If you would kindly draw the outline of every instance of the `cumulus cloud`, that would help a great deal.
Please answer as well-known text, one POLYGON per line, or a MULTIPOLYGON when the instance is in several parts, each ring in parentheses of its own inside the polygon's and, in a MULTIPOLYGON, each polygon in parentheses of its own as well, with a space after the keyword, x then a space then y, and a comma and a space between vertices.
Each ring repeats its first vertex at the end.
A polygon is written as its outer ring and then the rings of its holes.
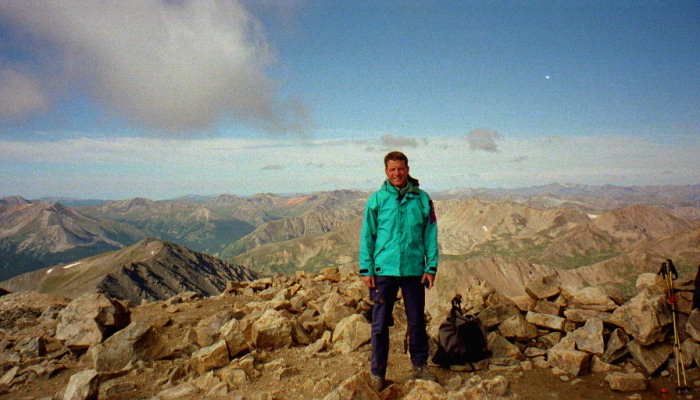
POLYGON ((472 150, 480 150, 490 152, 499 152, 497 143, 496 145, 496 140, 500 139, 500 134, 496 131, 492 130, 480 129, 476 129, 469 132, 466 136, 466 138, 472 150))
MULTIPOLYGON (((311 121, 307 107, 297 99, 280 99, 274 82, 266 76, 265 69, 276 61, 274 51, 266 38, 260 22, 236 0, 188 1, 135 0, 127 2, 110 2, 78 0, 65 0, 58 2, 27 2, 23 0, 7 0, 0 3, 0 20, 10 27, 16 41, 21 37, 32 37, 32 44, 21 50, 30 54, 49 53, 51 57, 39 57, 38 76, 54 70, 76 90, 86 92, 106 110, 113 111, 139 125, 163 131, 182 131, 190 129, 206 129, 223 118, 229 118, 263 128, 271 132, 302 132, 309 127, 311 121)), ((6 101, 15 102, 31 91, 25 81, 25 89, 6 101)), ((33 96, 41 99, 40 91, 33 96)))
POLYGON ((380 139, 381 146, 388 147, 396 148, 409 147, 417 147, 418 143, 416 139, 405 137, 393 136, 388 134, 384 134, 380 139))
POLYGON ((13 120, 22 118, 37 111, 45 110, 49 104, 49 100, 41 86, 33 75, 28 71, 23 71, 21 67, 7 66, 0 69, 0 106, 0 119, 8 119, 13 120))

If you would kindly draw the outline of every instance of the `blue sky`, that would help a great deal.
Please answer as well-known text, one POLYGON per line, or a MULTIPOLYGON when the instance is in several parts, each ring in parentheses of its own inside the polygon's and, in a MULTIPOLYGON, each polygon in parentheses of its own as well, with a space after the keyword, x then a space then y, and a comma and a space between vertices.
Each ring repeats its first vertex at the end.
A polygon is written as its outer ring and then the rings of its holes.
POLYGON ((267 1, 137 1, 110 3, 92 1, 32 2, 9 0, 0 3, 0 195, 47 196, 117 199, 140 196, 158 199, 188 194, 302 192, 348 188, 373 189, 383 181, 382 158, 387 151, 401 149, 409 155, 412 172, 428 191, 464 187, 518 187, 556 182, 631 185, 700 184, 700 2, 491 1, 443 2, 267 1))

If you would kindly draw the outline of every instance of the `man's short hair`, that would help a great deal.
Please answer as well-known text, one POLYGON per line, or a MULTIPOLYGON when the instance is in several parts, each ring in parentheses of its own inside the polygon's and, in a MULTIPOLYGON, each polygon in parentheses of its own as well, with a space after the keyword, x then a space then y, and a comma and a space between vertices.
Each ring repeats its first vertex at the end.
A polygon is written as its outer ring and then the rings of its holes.
POLYGON ((407 156, 403 153, 399 151, 392 151, 387 154, 384 158, 385 169, 386 168, 390 160, 399 161, 404 161, 407 167, 408 165, 408 160, 407 156))

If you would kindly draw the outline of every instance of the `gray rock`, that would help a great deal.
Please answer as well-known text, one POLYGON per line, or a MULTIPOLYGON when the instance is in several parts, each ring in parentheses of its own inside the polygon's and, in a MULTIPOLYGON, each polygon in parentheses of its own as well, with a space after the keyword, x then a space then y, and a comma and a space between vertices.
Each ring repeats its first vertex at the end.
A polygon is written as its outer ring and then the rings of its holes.
POLYGON ((606 363, 613 364, 617 362, 629 354, 627 346, 630 340, 628 336, 621 328, 616 328, 611 334, 607 344, 607 348, 601 358, 602 361, 606 363))
POLYGON ((693 360, 696 365, 700 366, 700 344, 695 342, 690 338, 685 339, 681 346, 681 352, 685 367, 691 367, 693 360))
POLYGON ((694 309, 690 314, 687 321, 685 326, 687 334, 696 342, 700 342, 700 309, 694 309))
POLYGON ((647 382, 643 374, 639 373, 610 372, 605 378, 612 390, 619 391, 642 391, 647 389, 647 382))
POLYGON ((642 366, 648 375, 652 375, 658 371, 668 360, 673 351, 673 346, 663 343, 659 343, 652 346, 641 346, 635 339, 627 344, 627 347, 634 360, 642 366))
POLYGON ((155 397, 155 399, 162 400, 170 400, 187 399, 191 399, 201 391, 196 387, 196 386, 188 382, 186 382, 171 388, 166 389, 158 393, 155 397))
POLYGON ((610 323, 612 316, 611 312, 606 312, 594 310, 577 309, 573 308, 568 308, 563 311, 565 318, 569 321, 577 323, 584 323, 592 318, 596 318, 606 323, 610 323))
POLYGON ((664 280, 660 275, 653 273, 641 273, 637 278, 635 285, 638 293, 646 289, 656 294, 665 295, 666 291, 666 286, 664 280))
POLYGON ((584 351, 595 354, 602 355, 604 351, 603 322, 595 317, 586 322, 584 326, 574 331, 573 334, 578 349, 584 351))
POLYGON ((337 323, 349 315, 353 314, 353 310, 346 306, 346 299, 342 296, 336 293, 332 293, 323 305, 320 311, 321 319, 326 326, 331 330, 335 329, 337 323))
POLYGON ((624 329, 627 334, 631 335, 638 344, 646 346, 664 339, 667 331, 667 327, 671 322, 671 315, 667 307, 665 297, 662 295, 654 294, 648 290, 644 290, 636 296, 616 309, 613 313, 611 321, 614 324, 624 329))

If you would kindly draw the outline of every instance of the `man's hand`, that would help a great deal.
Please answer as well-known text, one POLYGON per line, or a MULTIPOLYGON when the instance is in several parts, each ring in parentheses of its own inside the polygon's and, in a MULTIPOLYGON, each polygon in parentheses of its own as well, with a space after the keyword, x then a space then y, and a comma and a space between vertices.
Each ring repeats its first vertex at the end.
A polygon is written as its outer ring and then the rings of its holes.
POLYGON ((367 287, 371 289, 375 287, 375 279, 374 275, 362 275, 361 278, 363 282, 367 287))
POLYGON ((427 290, 429 290, 434 286, 435 276, 434 274, 424 273, 421 279, 421 283, 425 285, 427 290))

